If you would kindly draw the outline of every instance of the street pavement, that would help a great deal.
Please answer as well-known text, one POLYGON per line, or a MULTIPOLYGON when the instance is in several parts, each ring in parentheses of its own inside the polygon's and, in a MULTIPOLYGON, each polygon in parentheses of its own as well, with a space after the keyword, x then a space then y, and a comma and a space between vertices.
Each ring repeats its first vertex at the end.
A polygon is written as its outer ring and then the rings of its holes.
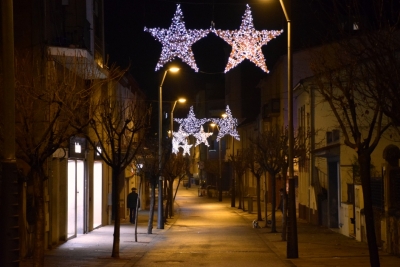
MULTIPOLYGON (((81 235, 45 252, 45 266, 55 267, 72 266, 78 267, 91 266, 123 267, 134 266, 230 266, 271 266, 275 267, 294 266, 302 267, 317 266, 350 266, 354 267, 369 266, 368 246, 324 227, 314 226, 298 219, 297 225, 298 239, 298 259, 286 259, 287 242, 281 240, 281 233, 271 233, 271 228, 263 227, 266 222, 259 222, 261 228, 252 228, 252 222, 256 217, 256 213, 230 207, 230 198, 225 196, 222 202, 218 202, 216 198, 199 197, 197 186, 187 189, 183 187, 178 190, 175 205, 175 214, 165 225, 164 229, 157 229, 157 219, 155 215, 153 233, 147 235, 148 211, 140 211, 137 229, 137 243, 135 239, 135 226, 125 221, 121 224, 120 259, 111 258, 113 234, 113 225, 104 226, 85 235, 81 235)), ((400 267, 400 258, 380 252, 381 267, 400 267)), ((33 266, 30 259, 22 259, 20 265, 22 267, 33 266)), ((277 230, 281 232, 281 213, 277 211, 277 230)))

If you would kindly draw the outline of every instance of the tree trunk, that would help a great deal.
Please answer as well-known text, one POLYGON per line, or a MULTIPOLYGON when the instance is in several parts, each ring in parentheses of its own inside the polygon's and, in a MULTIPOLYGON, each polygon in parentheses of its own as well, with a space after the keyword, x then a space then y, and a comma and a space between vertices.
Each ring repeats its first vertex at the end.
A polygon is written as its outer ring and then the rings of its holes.
POLYGON ((244 180, 242 176, 241 177, 241 189, 242 195, 241 193, 242 205, 243 209, 245 209, 245 202, 244 193, 245 195, 244 186, 244 180))
POLYGON ((236 202, 235 195, 235 181, 234 174, 232 174, 231 185, 231 207, 235 207, 236 202))
POLYGON ((119 258, 120 236, 120 217, 119 196, 120 191, 119 186, 119 180, 120 170, 118 169, 113 169, 112 174, 112 205, 115 205, 114 210, 114 225, 113 244, 111 257, 115 258, 119 258))
MULTIPOLYGON (((286 183, 287 179, 286 178, 286 174, 285 174, 283 176, 283 198, 283 202, 282 213, 283 211, 282 218, 282 233, 281 237, 282 241, 286 241, 287 239, 287 208, 288 198, 286 190, 286 183)), ((286 169, 286 172, 284 170, 284 174, 285 173, 288 171, 286 169)))
POLYGON ((149 216, 148 225, 147 234, 152 234, 153 224, 154 216, 155 198, 155 184, 153 183, 151 183, 151 190, 150 203, 149 216))
MULTIPOLYGON (((182 179, 181 177, 178 181, 178 183, 174 194, 173 201, 174 202, 176 198, 176 195, 180 185, 182 179)), ((190 182, 190 178, 188 182, 189 184, 190 182)))
POLYGON ((172 179, 170 180, 169 195, 169 201, 170 199, 169 208, 169 216, 170 214, 169 218, 172 218, 174 215, 174 202, 173 191, 173 187, 174 179, 172 179))
POLYGON ((35 234, 34 238, 35 238, 33 253, 33 267, 40 267, 44 266, 44 236, 45 222, 44 199, 43 194, 44 196, 43 178, 40 170, 36 170, 32 169, 33 178, 34 203, 35 211, 35 234))
POLYGON ((165 208, 164 211, 164 216, 163 214, 164 219, 164 223, 166 222, 168 217, 169 211, 170 204, 169 206, 170 200, 169 195, 169 190, 166 190, 167 193, 168 191, 168 194, 164 195, 164 199, 166 202, 165 208))
POLYGON ((360 167, 360 172, 364 202, 364 209, 366 228, 366 232, 368 244, 369 253, 370 257, 370 265, 374 267, 380 267, 380 262, 377 243, 375 231, 375 227, 373 211, 372 204, 371 181, 370 170, 371 157, 368 151, 359 151, 358 156, 358 160, 360 167))
POLYGON ((272 189, 271 188, 272 194, 272 203, 271 220, 271 232, 275 233, 276 232, 276 213, 275 215, 276 207, 276 180, 275 173, 270 173, 272 181, 271 185, 272 189))
POLYGON ((238 209, 244 209, 243 202, 243 197, 242 184, 241 177, 239 176, 237 177, 238 183, 238 201, 239 199, 238 209))
POLYGON ((264 206, 265 220, 265 224, 264 228, 268 228, 268 199, 267 182, 267 175, 265 172, 264 177, 265 177, 264 182, 265 191, 264 192, 264 206))
POLYGON ((140 205, 141 204, 140 201, 142 194, 142 175, 140 175, 139 190, 139 194, 137 200, 135 212, 135 242, 139 242, 137 240, 137 233, 138 217, 138 213, 140 205))
POLYGON ((261 203, 260 198, 261 197, 260 192, 261 187, 260 185, 260 181, 261 177, 259 176, 256 177, 257 183, 257 187, 256 191, 257 189, 256 195, 257 193, 257 221, 262 221, 261 207, 261 203))

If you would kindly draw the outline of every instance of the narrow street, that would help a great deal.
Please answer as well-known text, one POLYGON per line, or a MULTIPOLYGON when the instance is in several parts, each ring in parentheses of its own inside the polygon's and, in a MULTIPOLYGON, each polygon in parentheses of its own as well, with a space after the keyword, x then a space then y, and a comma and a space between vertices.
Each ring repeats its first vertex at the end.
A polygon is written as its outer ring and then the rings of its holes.
POLYGON ((179 211, 175 220, 171 221, 171 226, 149 249, 138 261, 134 266, 149 266, 172 265, 177 264, 183 266, 255 266, 266 265, 278 267, 281 266, 290 266, 276 255, 262 238, 257 229, 253 229, 251 224, 241 216, 236 213, 237 208, 231 208, 227 198, 223 202, 219 202, 215 199, 210 199, 206 197, 197 197, 197 188, 185 190, 183 187, 178 194, 175 209, 179 211))
MULTIPOLYGON (((254 229, 251 222, 256 218, 256 214, 230 207, 230 198, 225 195, 222 202, 218 202, 216 198, 198 197, 198 190, 196 186, 189 189, 182 187, 178 191, 175 208, 176 213, 174 217, 170 219, 163 229, 156 229, 158 220, 155 216, 153 234, 147 234, 148 211, 140 211, 137 232, 137 243, 135 239, 135 225, 123 220, 121 226, 120 249, 120 259, 111 258, 114 225, 109 225, 101 227, 87 234, 80 235, 56 247, 45 252, 45 267, 90 266, 107 267, 156 266, 203 266, 230 267, 271 266, 276 267, 287 266, 308 267, 312 266, 319 267, 364 267, 370 265, 367 244, 356 241, 325 227, 312 225, 302 221, 298 221, 298 236, 299 258, 295 259, 286 259, 286 253, 287 243, 281 240, 281 233, 271 233, 271 228, 264 228, 254 229)), ((380 267, 400 267, 400 258, 380 251, 380 267)), ((32 259, 22 259, 19 267, 32 267, 32 259)), ((277 212, 277 230, 281 232, 281 215, 277 212)), ((264 226, 264 222, 260 222, 260 226, 264 226)))

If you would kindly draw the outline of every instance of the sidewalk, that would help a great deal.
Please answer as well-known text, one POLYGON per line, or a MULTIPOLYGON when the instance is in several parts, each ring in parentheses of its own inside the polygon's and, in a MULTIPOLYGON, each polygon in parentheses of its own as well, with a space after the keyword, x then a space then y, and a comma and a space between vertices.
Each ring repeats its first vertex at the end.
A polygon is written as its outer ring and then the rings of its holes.
MULTIPOLYGON (((368 244, 359 242, 352 238, 347 237, 328 228, 320 226, 313 225, 303 220, 297 218, 298 259, 288 259, 292 266, 302 267, 317 266, 343 266, 361 267, 370 266, 369 259, 368 244)), ((282 240, 281 236, 282 222, 282 212, 276 211, 276 228, 279 233, 271 233, 271 228, 265 228, 265 221, 259 222, 260 229, 257 229, 259 232, 274 249, 275 253, 279 254, 281 258, 286 258, 287 253, 287 242, 282 240)), ((400 257, 394 256, 380 251, 380 267, 396 267, 400 266, 400 257)), ((253 211, 250 215, 247 211, 236 209, 236 213, 246 219, 250 225, 253 220, 257 218, 257 206, 255 201, 253 211)), ((267 209, 271 212, 271 206, 267 209)), ((247 204, 244 205, 247 209, 247 204)))
MULTIPOLYGON (((147 234, 148 211, 139 211, 137 233, 137 243, 134 235, 135 225, 125 222, 121 223, 120 254, 120 259, 111 258, 113 235, 113 225, 104 226, 89 233, 70 240, 51 250, 45 251, 45 266, 57 267, 70 266, 110 266, 114 267, 123 266, 136 266, 136 263, 150 253, 157 253, 157 244, 162 243, 166 234, 171 227, 182 229, 183 225, 175 225, 175 221, 183 219, 184 214, 179 214, 181 210, 190 199, 198 201, 200 209, 202 204, 214 203, 229 211, 231 216, 238 217, 245 221, 242 225, 247 225, 252 228, 252 222, 256 217, 256 205, 252 214, 240 209, 230 207, 230 198, 225 196, 222 203, 207 197, 198 197, 196 186, 188 189, 181 187, 177 195, 176 213, 174 218, 170 219, 163 229, 157 229, 157 210, 155 216, 153 224, 153 234, 147 234)), ((369 266, 369 260, 367 244, 358 242, 353 239, 344 236, 324 227, 314 226, 298 219, 297 223, 298 243, 298 259, 286 259, 286 242, 281 241, 281 233, 271 233, 271 228, 266 228, 250 229, 264 240, 265 245, 288 266, 296 266, 300 267, 311 266, 369 266)), ((400 267, 400 258, 381 252, 380 257, 382 267, 400 267)), ((281 213, 277 211, 277 230, 281 232, 281 213)), ((33 266, 30 260, 21 260, 21 267, 33 266)), ((235 257, 242 257, 236 253, 231 255, 231 266, 235 266, 235 257)), ((242 253, 260 249, 248 247, 242 253)), ((264 226, 265 222, 259 222, 260 226, 264 226)), ((260 263, 260 265, 268 265, 268 263, 260 263)), ((185 233, 177 231, 178 235, 185 233)), ((162 258, 163 254, 158 256, 162 258)))

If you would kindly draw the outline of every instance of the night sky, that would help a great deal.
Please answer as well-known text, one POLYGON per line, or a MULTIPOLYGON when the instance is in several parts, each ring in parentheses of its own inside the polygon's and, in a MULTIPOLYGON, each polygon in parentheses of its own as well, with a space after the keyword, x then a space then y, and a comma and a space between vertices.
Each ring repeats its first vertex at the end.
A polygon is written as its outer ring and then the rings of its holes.
MULTIPOLYGON (((114 62, 123 67, 130 66, 130 71, 150 100, 157 101, 158 88, 165 69, 154 71, 161 52, 161 44, 148 33, 143 30, 145 26, 149 28, 169 28, 178 3, 181 5, 185 24, 187 29, 209 29, 213 20, 216 29, 231 30, 239 29, 247 4, 251 7, 254 25, 256 30, 277 30, 284 29, 284 33, 262 48, 266 61, 267 67, 271 70, 278 59, 287 52, 286 20, 278 0, 255 0, 247 1, 233 0, 215 1, 209 0, 197 1, 189 0, 180 2, 174 1, 150 0, 105 0, 105 28, 106 52, 109 56, 110 63, 114 62)), ((229 56, 230 46, 211 32, 208 36, 195 43, 192 47, 197 65, 201 70, 197 73, 179 59, 173 60, 174 65, 178 64, 181 70, 178 74, 168 74, 163 86, 163 101, 173 101, 182 95, 193 101, 197 91, 204 89, 206 82, 224 83, 224 69, 229 56)), ((293 44, 294 50, 303 48, 315 43, 314 31, 320 29, 321 25, 316 17, 321 14, 316 8, 318 1, 308 0, 293 1, 292 12, 292 18, 293 44)), ((241 64, 247 71, 255 73, 258 80, 267 75, 261 71, 252 63, 247 60, 241 64)))

